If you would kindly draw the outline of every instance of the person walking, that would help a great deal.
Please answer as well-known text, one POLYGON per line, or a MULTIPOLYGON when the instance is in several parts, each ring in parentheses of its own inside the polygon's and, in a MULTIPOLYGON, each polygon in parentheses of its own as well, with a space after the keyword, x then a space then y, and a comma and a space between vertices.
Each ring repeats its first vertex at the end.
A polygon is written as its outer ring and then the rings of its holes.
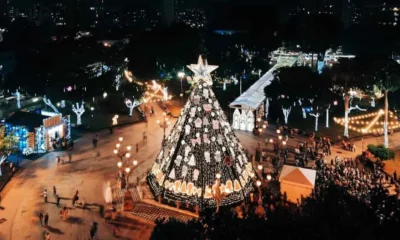
POLYGON ((56 206, 59 207, 60 201, 61 199, 59 195, 56 195, 56 206))
POLYGON ((46 227, 48 226, 48 222, 49 218, 48 214, 46 213, 44 217, 44 223, 46 227))
POLYGON ((90 235, 90 239, 93 239, 97 232, 97 224, 98 223, 94 222, 91 224, 90 235))
POLYGON ((57 191, 55 186, 53 186, 53 192, 54 196, 57 196, 57 191))
POLYGON ((68 219, 68 215, 69 213, 67 208, 65 207, 64 206, 63 213, 63 219, 66 221, 68 219))
POLYGON ((70 151, 68 154, 69 163, 73 162, 72 161, 72 155, 70 151))
POLYGON ((140 144, 136 143, 136 153, 138 153, 139 149, 139 145, 140 144))
POLYGON ((59 156, 57 156, 56 160, 57 158, 57 165, 60 165, 60 162, 61 160, 59 156))
POLYGON ((40 212, 39 217, 40 223, 42 227, 43 225, 43 217, 44 217, 42 212, 40 212))
POLYGON ((45 240, 50 240, 50 235, 48 231, 45 235, 45 240))
POLYGON ((44 200, 46 204, 47 202, 47 196, 48 198, 47 190, 45 190, 44 193, 44 200))

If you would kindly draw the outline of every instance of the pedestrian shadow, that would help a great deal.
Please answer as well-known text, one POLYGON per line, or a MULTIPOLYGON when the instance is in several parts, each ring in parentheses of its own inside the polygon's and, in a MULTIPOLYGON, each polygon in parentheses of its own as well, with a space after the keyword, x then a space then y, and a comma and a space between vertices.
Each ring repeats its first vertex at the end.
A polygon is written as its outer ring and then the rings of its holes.
POLYGON ((69 216, 68 217, 67 221, 70 223, 77 224, 83 224, 83 219, 79 217, 69 216))
POLYGON ((0 210, 4 210, 6 209, 2 206, 0 206, 0 210))
POLYGON ((48 231, 52 233, 60 235, 64 235, 64 232, 57 228, 51 227, 52 226, 47 226, 48 231))
POLYGON ((60 197, 60 200, 72 200, 72 198, 62 197, 60 197))

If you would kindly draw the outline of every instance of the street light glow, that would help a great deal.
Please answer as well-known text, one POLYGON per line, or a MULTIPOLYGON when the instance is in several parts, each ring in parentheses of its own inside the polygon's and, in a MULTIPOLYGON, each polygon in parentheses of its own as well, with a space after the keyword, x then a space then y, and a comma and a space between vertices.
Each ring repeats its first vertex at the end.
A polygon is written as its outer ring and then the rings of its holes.
POLYGON ((121 161, 117 163, 117 165, 119 168, 122 167, 122 162, 121 161))
POLYGON ((185 73, 183 72, 178 72, 178 76, 179 78, 183 78, 185 75, 185 73))
POLYGON ((271 174, 270 176, 268 173, 267 178, 268 181, 271 180, 272 176, 271 178, 271 174))
POLYGON ((123 141, 123 137, 119 137, 119 141, 122 142, 123 141))
POLYGON ((220 173, 216 173, 216 178, 219 179, 221 178, 221 174, 220 173))
POLYGON ((135 166, 138 164, 137 160, 134 160, 133 163, 134 167, 135 166))
POLYGON ((258 180, 256 182, 257 187, 260 187, 261 186, 261 182, 262 181, 258 180))

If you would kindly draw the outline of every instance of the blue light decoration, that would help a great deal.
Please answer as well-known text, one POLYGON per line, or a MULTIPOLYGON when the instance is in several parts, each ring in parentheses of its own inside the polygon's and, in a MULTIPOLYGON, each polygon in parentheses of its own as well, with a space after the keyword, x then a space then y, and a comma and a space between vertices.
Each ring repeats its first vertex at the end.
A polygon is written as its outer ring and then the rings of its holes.
POLYGON ((67 140, 71 139, 71 128, 70 119, 70 115, 69 115, 62 117, 62 121, 65 127, 65 135, 64 135, 67 140))
POLYGON ((38 152, 42 152, 46 151, 46 129, 42 126, 40 127, 35 129, 36 151, 38 152))
POLYGON ((318 73, 321 74, 323 69, 325 66, 325 62, 323 61, 318 61, 318 73))
POLYGON ((307 113, 311 113, 312 112, 312 108, 305 108, 305 110, 307 113))
POLYGON ((248 77, 244 74, 242 77, 242 79, 246 79, 248 77))
POLYGON ((27 146, 28 132, 26 128, 21 126, 14 126, 10 124, 6 124, 5 129, 6 136, 7 135, 13 134, 13 136, 18 138, 18 146, 19 150, 23 150, 23 149, 27 148, 27 146))
POLYGON ((162 78, 166 75, 163 73, 161 73, 160 76, 162 78))

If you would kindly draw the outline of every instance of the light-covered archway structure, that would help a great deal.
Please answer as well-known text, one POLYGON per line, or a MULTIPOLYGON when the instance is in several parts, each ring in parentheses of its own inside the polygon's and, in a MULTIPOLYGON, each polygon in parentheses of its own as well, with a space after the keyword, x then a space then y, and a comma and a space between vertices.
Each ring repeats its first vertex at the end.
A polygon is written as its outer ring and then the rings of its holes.
POLYGON ((264 92, 265 87, 269 85, 274 78, 274 72, 281 67, 290 67, 294 65, 297 61, 299 55, 292 55, 294 56, 281 57, 278 62, 266 73, 239 97, 228 106, 232 108, 236 108, 233 114, 233 129, 245 130, 248 131, 253 131, 255 124, 256 119, 263 117, 268 118, 269 101, 264 92), (239 115, 240 117, 239 124, 236 123, 239 115))

